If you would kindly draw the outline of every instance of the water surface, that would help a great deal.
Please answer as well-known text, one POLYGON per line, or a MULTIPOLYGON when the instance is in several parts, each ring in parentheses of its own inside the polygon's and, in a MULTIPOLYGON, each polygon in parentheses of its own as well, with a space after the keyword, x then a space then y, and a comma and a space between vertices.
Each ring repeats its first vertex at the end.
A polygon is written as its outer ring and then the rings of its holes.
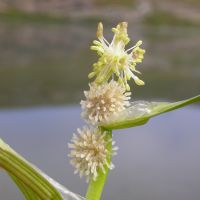
MULTIPOLYGON (((200 150, 199 146, 200 136, 200 127, 199 123, 200 115, 200 111, 198 106, 190 106, 183 109, 162 115, 154 118, 147 124, 143 126, 114 132, 114 138, 120 148, 118 154, 113 161, 116 166, 115 170, 110 173, 102 199, 128 200, 133 199, 142 200, 146 199, 151 200, 200 200, 200 194, 199 188, 200 184, 200 150)), ((73 191, 82 195, 85 193, 87 186, 84 180, 80 180, 78 176, 73 175, 73 169, 69 164, 67 144, 71 138, 73 132, 75 132, 77 127, 81 127, 84 123, 79 117, 81 109, 77 106, 63 106, 59 107, 42 107, 26 109, 8 109, 0 110, 0 133, 1 137, 23 156, 43 170, 48 174, 73 191)), ((22 197, 15 187, 4 173, 0 173, 0 190, 1 198, 5 200, 22 200, 22 197)))

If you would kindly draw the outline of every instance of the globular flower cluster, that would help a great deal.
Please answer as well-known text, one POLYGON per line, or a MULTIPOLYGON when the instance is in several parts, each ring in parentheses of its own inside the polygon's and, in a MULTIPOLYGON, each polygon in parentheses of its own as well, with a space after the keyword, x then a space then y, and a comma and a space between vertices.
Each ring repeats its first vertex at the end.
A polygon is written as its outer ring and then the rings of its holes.
POLYGON ((117 82, 112 80, 108 83, 107 83, 100 85, 95 84, 97 83, 90 84, 90 89, 91 90, 83 92, 85 93, 86 100, 85 101, 81 101, 82 109, 83 109, 82 116, 85 120, 94 125, 103 122, 107 121, 111 115, 115 114, 123 110, 128 106, 130 105, 129 101, 131 93, 130 92, 126 92, 125 88, 117 82))
POLYGON ((93 65, 93 71, 89 74, 89 78, 96 77, 93 82, 89 84, 89 90, 84 92, 85 96, 85 100, 80 101, 83 111, 82 116, 91 127, 84 127, 82 130, 78 129, 78 135, 74 134, 69 147, 71 150, 69 157, 71 157, 71 163, 75 168, 75 173, 79 173, 81 177, 85 175, 88 181, 90 179, 96 180, 100 171, 106 173, 106 170, 114 168, 110 160, 111 156, 115 154, 117 149, 114 145, 113 139, 108 139, 106 131, 102 131, 101 126, 104 122, 108 122, 112 117, 117 115, 130 105, 129 101, 131 92, 129 92, 130 88, 128 82, 132 77, 137 85, 144 85, 144 82, 138 78, 134 73, 141 73, 135 69, 136 64, 142 61, 145 51, 140 48, 142 41, 137 41, 136 45, 125 51, 125 47, 129 42, 130 40, 127 33, 127 22, 122 22, 112 29, 114 36, 112 41, 110 44, 103 36, 103 27, 102 23, 99 23, 97 31, 97 37, 99 41, 95 40, 91 49, 96 51, 99 56, 98 62, 93 65))
POLYGON ((92 177, 95 181, 98 175, 98 170, 102 170, 104 174, 106 172, 105 166, 106 167, 113 170, 114 166, 108 159, 108 155, 109 153, 110 155, 109 156, 117 154, 116 153, 117 147, 113 147, 111 152, 108 152, 107 147, 109 145, 114 145, 114 143, 111 139, 107 141, 105 139, 106 135, 106 131, 102 132, 97 128, 93 129, 93 128, 84 127, 81 131, 81 129, 77 129, 79 135, 74 134, 70 144, 68 144, 69 148, 71 148, 72 149, 69 155, 71 158, 72 156, 71 164, 76 168, 75 173, 79 173, 81 178, 84 174, 86 177, 87 182, 92 177))

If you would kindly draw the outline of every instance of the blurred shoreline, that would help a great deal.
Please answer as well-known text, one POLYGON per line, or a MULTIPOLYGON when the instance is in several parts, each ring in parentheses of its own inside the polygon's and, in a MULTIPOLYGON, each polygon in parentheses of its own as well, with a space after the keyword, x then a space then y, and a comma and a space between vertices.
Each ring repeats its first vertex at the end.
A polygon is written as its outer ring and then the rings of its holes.
MULTIPOLYGON (((200 49, 200 21, 197 20, 200 14, 200 2, 193 0, 189 4, 187 0, 181 1, 144 1, 133 1, 125 0, 121 6, 121 0, 113 6, 113 2, 98 4, 98 2, 86 5, 80 5, 75 1, 62 1, 66 4, 70 2, 73 4, 67 8, 61 6, 66 12, 58 12, 59 8, 53 7, 46 12, 40 4, 48 1, 35 2, 32 6, 37 5, 41 10, 31 8, 29 10, 22 7, 33 1, 26 1, 20 8, 19 0, 15 0, 12 4, 7 1, 7 8, 4 1, 0 3, 0 108, 20 106, 60 105, 78 103, 83 97, 83 89, 88 90, 88 80, 87 76, 97 58, 94 52, 90 51, 89 47, 95 38, 97 22, 103 21, 105 29, 105 35, 109 41, 112 36, 110 30, 118 22, 126 19, 129 23, 128 31, 131 41, 130 45, 141 39, 146 52, 144 62, 138 66, 146 83, 144 87, 140 87, 134 86, 133 93, 133 99, 145 99, 152 100, 156 99, 179 100, 199 94, 200 78, 199 80, 200 69, 199 65, 200 61, 199 55, 200 49), (180 10, 185 13, 180 15, 180 10)), ((52 5, 56 1, 51 1, 52 5)))
POLYGON ((22 14, 29 16, 39 15, 40 17, 60 20, 77 19, 75 20, 86 19, 94 19, 94 18, 107 20, 116 22, 114 21, 126 20, 130 22, 139 22, 147 16, 152 15, 156 12, 164 13, 175 17, 181 20, 191 21, 191 22, 199 24, 200 18, 200 2, 197 0, 167 0, 160 1, 158 0, 131 0, 117 1, 111 0, 107 1, 99 0, 69 0, 65 1, 61 0, 54 1, 44 0, 16 0, 12 1, 0 1, 0 15, 18 15, 22 14))

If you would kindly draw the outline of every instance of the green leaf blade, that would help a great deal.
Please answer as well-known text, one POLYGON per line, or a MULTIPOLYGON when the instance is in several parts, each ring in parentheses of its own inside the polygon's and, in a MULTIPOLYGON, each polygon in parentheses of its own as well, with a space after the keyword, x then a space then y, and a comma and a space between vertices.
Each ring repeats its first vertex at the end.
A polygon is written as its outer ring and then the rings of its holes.
POLYGON ((85 200, 81 196, 72 192, 51 178, 35 166, 26 160, 20 155, 16 152, 0 138, 0 168, 3 168, 8 174, 16 184, 22 193, 23 193, 26 200, 81 200, 85 200))
POLYGON ((166 102, 144 102, 146 101, 133 102, 133 103, 130 107, 123 111, 117 116, 113 116, 113 117, 110 121, 100 125, 106 129, 111 130, 127 128, 143 125, 148 122, 148 120, 155 116, 180 108, 193 103, 197 103, 200 102, 200 95, 197 95, 197 96, 184 100, 172 103, 166 102))
POLYGON ((60 195, 52 185, 35 170, 22 158, 7 145, 1 140, 0 141, 0 166, 4 169, 11 175, 14 177, 17 177, 17 179, 33 191, 41 199, 49 199, 62 200, 62 199, 60 195))
POLYGON ((26 200, 40 200, 42 199, 38 197, 36 193, 35 193, 20 180, 15 176, 14 176, 11 174, 8 175, 11 177, 11 178, 15 183, 23 194, 26 200))

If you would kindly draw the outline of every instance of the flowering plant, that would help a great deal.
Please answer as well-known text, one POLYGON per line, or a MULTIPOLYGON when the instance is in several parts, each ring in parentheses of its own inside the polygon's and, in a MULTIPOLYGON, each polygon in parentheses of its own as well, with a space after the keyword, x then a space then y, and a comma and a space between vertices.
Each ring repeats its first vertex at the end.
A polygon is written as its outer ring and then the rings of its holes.
MULTIPOLYGON (((151 102, 139 101, 131 102, 131 89, 128 82, 133 79, 136 84, 140 86, 145 84, 136 74, 141 74, 136 68, 136 65, 142 61, 144 56, 145 50, 141 49, 142 42, 138 41, 134 46, 126 50, 125 46, 129 43, 130 39, 127 33, 127 22, 122 22, 112 29, 114 36, 110 43, 103 37, 103 26, 100 22, 97 29, 97 38, 99 39, 94 41, 91 49, 97 52, 99 59, 93 66, 93 71, 89 74, 89 78, 94 80, 89 83, 89 90, 84 92, 85 96, 85 100, 81 101, 82 111, 82 118, 86 121, 87 125, 82 128, 77 130, 78 134, 74 134, 71 141, 68 145, 71 150, 69 156, 71 159, 71 163, 75 168, 75 173, 79 173, 80 177, 85 176, 86 180, 89 184, 88 190, 86 194, 86 200, 100 200, 103 189, 109 170, 113 169, 112 156, 117 154, 118 147, 115 146, 112 133, 116 129, 128 128, 145 124, 151 117, 182 107, 186 105, 200 101, 200 95, 181 101, 173 103, 163 102, 151 102)), ((40 170, 31 164, 19 155, 4 142, 0 139, 0 167, 4 169, 13 180, 22 192, 27 200, 45 200, 50 199, 57 200, 66 199, 78 200, 85 199, 71 192, 49 177, 40 170)))

